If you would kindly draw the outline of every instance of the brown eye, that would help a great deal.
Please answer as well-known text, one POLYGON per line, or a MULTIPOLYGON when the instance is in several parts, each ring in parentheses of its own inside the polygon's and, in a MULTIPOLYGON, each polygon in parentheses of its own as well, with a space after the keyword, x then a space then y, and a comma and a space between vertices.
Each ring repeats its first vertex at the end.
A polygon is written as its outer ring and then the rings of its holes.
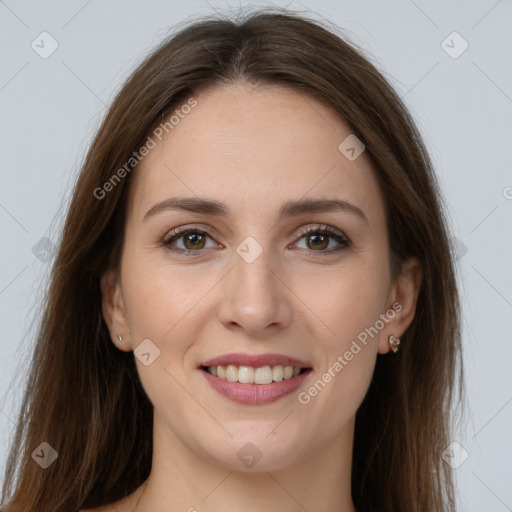
POLYGON ((308 248, 315 249, 325 249, 328 247, 329 243, 329 239, 330 237, 323 234, 315 233, 314 234, 308 235, 306 237, 311 243, 312 244, 307 244, 308 248))
POLYGON ((197 234, 197 232, 191 232, 182 236, 184 240, 184 244, 186 249, 200 249, 204 248, 205 242, 205 236, 201 234, 197 234))
MULTIPOLYGON (((162 241, 162 245, 164 246, 169 250, 173 252, 188 254, 196 253, 200 254, 203 250, 207 249, 206 245, 208 237, 212 240, 212 236, 205 231, 198 229, 184 229, 179 228, 174 230, 162 241)), ((217 244, 213 244, 214 247, 217 244)))
POLYGON ((337 253, 349 247, 350 243, 349 239, 341 232, 329 226, 314 226, 316 227, 303 229, 299 232, 302 236, 300 240, 305 239, 305 247, 302 247, 311 253, 318 253, 319 255, 337 253), (330 243, 334 241, 334 245, 330 243))
MULTIPOLYGON (((300 230, 301 236, 300 240, 305 239, 305 245, 304 249, 311 254, 325 255, 337 253, 349 247, 350 243, 349 239, 341 232, 329 226, 316 226, 300 230), (334 243, 334 247, 329 247, 334 243)), ((206 244, 208 238, 214 242, 213 247, 220 247, 215 242, 209 233, 203 230, 188 227, 190 228, 178 228, 169 233, 162 243, 169 251, 179 253, 186 255, 200 255, 203 251, 207 249, 206 244)))

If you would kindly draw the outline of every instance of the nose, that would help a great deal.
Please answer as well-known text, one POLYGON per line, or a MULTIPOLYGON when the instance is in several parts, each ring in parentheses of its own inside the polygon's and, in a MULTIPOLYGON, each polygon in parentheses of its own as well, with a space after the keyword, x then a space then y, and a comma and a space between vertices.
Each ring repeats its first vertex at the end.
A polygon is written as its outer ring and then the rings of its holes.
POLYGON ((264 250, 255 260, 250 263, 234 252, 232 269, 223 281, 223 289, 222 302, 219 308, 219 316, 221 321, 226 328, 244 333, 252 338, 263 338, 268 336, 271 332, 283 329, 290 325, 293 313, 292 304, 293 293, 286 285, 284 270, 275 260, 273 266, 268 255, 269 251, 264 250))

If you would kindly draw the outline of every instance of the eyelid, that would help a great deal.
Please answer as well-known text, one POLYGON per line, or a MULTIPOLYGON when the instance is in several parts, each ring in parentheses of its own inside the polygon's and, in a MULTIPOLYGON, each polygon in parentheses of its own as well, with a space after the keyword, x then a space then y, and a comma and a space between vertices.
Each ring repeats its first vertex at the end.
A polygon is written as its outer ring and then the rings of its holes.
POLYGON ((163 239, 167 239, 178 234, 185 233, 189 231, 203 231, 207 233, 212 236, 216 236, 214 229, 207 225, 198 225, 193 224, 181 226, 174 228, 166 233, 163 239))
MULTIPOLYGON (((306 235, 318 232, 321 233, 326 233, 332 237, 336 238, 339 245, 337 249, 326 251, 322 251, 306 250, 310 253, 318 253, 319 256, 339 252, 349 247, 352 243, 350 239, 345 233, 338 229, 326 224, 313 223, 308 225, 301 226, 296 232, 298 238, 288 246, 293 245, 306 235)), ((210 236, 214 240, 217 245, 222 245, 215 240, 216 236, 214 229, 207 225, 196 225, 192 224, 190 225, 180 226, 169 231, 162 240, 161 245, 176 253, 200 255, 208 249, 189 250, 187 249, 170 249, 170 241, 174 238, 180 238, 180 235, 184 235, 191 231, 204 232, 210 236)))
MULTIPOLYGON (((179 226, 167 232, 164 236, 161 241, 161 246, 169 246, 171 238, 179 238, 189 232, 204 232, 209 235, 212 239, 216 238, 215 230, 209 226, 205 225, 196 225, 192 224, 192 225, 179 226)), ((175 251, 184 253, 188 251, 196 253, 199 253, 203 250, 191 251, 184 249, 179 249, 175 251)), ((218 243, 215 239, 215 243, 219 244, 218 243)))
POLYGON ((326 224, 315 224, 303 226, 297 230, 297 233, 302 236, 311 233, 318 231, 319 233, 324 231, 333 234, 335 234, 345 239, 346 239, 347 243, 351 243, 351 241, 345 233, 338 229, 326 224))
MULTIPOLYGON (((351 242, 350 238, 345 233, 338 229, 326 224, 313 223, 308 225, 301 226, 296 232, 297 234, 302 236, 311 232, 318 231, 330 231, 346 238, 348 242, 351 242)), ((216 236, 214 229, 207 225, 200 225, 190 224, 192 225, 179 226, 166 233, 163 239, 167 239, 172 236, 194 230, 204 231, 212 236, 216 236)))

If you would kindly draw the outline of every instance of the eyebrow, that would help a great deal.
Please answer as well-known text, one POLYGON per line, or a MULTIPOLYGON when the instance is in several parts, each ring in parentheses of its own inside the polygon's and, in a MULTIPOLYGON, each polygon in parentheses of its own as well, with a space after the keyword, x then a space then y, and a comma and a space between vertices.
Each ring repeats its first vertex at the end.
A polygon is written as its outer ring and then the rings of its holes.
MULTIPOLYGON (((367 217, 361 208, 340 198, 331 199, 313 198, 307 198, 288 202, 282 205, 279 211, 279 219, 286 217, 295 217, 307 213, 321 213, 341 211, 353 214, 368 224, 369 222, 367 217)), ((171 210, 180 210, 214 216, 223 217, 229 216, 230 212, 229 208, 224 203, 214 200, 196 197, 172 197, 157 203, 150 208, 144 216, 144 221, 153 216, 161 212, 171 210)))

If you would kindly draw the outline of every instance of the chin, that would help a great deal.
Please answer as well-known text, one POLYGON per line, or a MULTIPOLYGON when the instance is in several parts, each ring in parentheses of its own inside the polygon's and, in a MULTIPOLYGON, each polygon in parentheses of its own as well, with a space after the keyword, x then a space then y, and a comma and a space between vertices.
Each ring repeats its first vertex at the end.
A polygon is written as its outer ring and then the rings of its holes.
POLYGON ((268 429, 265 434, 249 436, 245 434, 244 436, 231 438, 222 442, 211 442, 203 446, 205 453, 219 465, 231 471, 252 473, 281 470, 296 463, 298 458, 302 454, 300 449, 305 445, 300 437, 295 441, 287 435, 287 443, 283 442, 281 436, 268 435, 268 429))

